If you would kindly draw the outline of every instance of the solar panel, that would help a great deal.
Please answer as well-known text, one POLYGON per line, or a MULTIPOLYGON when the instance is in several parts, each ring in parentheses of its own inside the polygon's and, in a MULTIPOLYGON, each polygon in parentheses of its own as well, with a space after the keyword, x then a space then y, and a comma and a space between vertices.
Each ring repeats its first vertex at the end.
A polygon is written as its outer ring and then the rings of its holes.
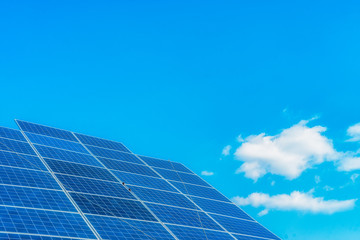
POLYGON ((0 127, 0 208, 1 219, 0 224, 0 239, 41 239, 45 240, 60 239, 121 239, 138 240, 149 239, 164 240, 175 239, 194 240, 198 239, 215 240, 241 239, 245 240, 280 239, 254 220, 215 189, 181 163, 133 154, 122 143, 23 121, 16 120, 22 131, 0 127))

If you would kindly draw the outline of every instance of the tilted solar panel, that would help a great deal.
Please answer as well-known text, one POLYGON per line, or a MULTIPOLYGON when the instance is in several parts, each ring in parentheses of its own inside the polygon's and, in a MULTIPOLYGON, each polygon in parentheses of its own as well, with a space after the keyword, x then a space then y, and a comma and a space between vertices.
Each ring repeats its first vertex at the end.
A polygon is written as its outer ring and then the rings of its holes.
POLYGON ((198 239, 215 240, 241 239, 246 240, 280 239, 262 226, 215 189, 181 163, 133 154, 122 143, 23 121, 15 120, 22 131, 0 127, 0 212, 1 216, 0 227, 0 239, 68 239, 127 239, 132 240, 149 239, 164 240, 175 239, 194 240, 198 239))

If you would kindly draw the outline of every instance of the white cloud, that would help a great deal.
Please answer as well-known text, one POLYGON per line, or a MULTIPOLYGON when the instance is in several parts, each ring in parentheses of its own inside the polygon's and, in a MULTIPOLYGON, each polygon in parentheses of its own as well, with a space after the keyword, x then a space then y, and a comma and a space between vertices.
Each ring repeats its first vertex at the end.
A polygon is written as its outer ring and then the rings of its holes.
POLYGON ((348 141, 360 141, 360 123, 357 123, 357 124, 350 126, 347 130, 347 135, 351 137, 348 141))
POLYGON ((201 175, 206 176, 210 176, 214 175, 214 172, 212 172, 204 170, 204 171, 201 172, 201 175))
POLYGON ((314 178, 316 184, 320 183, 321 179, 320 180, 320 176, 316 175, 314 178))
MULTIPOLYGON (((338 169, 340 171, 348 171, 359 170, 360 168, 360 157, 352 156, 345 156, 340 160, 338 164, 339 164, 338 169)), ((347 154, 345 155, 350 155, 348 154, 347 154)))
POLYGON ((244 140, 241 134, 239 135, 238 136, 236 139, 239 143, 244 142, 244 140))
POLYGON ((351 178, 351 179, 354 184, 356 180, 360 175, 360 174, 355 174, 357 173, 353 174, 352 174, 350 178, 351 178))
POLYGON ((232 146, 228 145, 224 147, 222 151, 222 155, 227 156, 230 154, 231 147, 232 146))
POLYGON ((255 181, 267 173, 270 173, 284 176, 289 180, 299 177, 303 171, 327 160, 333 160, 340 155, 333 147, 332 141, 322 134, 327 129, 321 126, 309 127, 305 125, 309 122, 304 120, 287 129, 283 130, 280 134, 273 136, 269 136, 264 133, 247 137, 243 143, 237 149, 234 155, 239 160, 245 162, 237 169, 236 173, 244 172, 246 177, 253 179, 255 181))
POLYGON ((238 196, 233 198, 233 200, 237 205, 241 206, 250 205, 254 207, 265 207, 265 209, 259 213, 260 216, 267 214, 269 210, 292 211, 297 211, 315 213, 328 214, 332 214, 338 212, 349 210, 354 208, 356 199, 344 200, 325 200, 321 197, 313 197, 312 192, 305 193, 297 191, 293 191, 290 195, 286 194, 281 194, 270 196, 264 193, 251 193, 248 197, 244 198, 238 196))
POLYGON ((330 191, 334 190, 334 188, 330 186, 326 185, 322 188, 326 191, 330 191))

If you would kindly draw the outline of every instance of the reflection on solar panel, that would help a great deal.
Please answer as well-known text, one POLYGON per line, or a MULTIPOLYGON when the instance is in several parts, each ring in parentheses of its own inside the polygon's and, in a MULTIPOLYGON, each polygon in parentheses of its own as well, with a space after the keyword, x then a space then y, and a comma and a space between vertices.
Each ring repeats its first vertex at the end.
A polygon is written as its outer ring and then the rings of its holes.
POLYGON ((231 202, 227 198, 182 164, 164 160, 133 154, 121 143, 28 122, 16 120, 21 131, 0 127, 0 212, 1 216, 0 227, 0 239, 41 239, 45 240, 84 239, 167 240, 171 239, 186 240, 217 240, 240 239, 247 240, 280 239, 231 202))

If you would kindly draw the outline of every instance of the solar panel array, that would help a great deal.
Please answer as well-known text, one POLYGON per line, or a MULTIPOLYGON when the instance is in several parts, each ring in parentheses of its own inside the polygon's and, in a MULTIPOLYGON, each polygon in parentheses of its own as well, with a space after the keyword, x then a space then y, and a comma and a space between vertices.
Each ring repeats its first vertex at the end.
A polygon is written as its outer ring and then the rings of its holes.
POLYGON ((190 239, 221 240, 234 239, 255 240, 279 238, 262 226, 202 179, 180 163, 133 154, 121 143, 23 121, 15 120, 22 131, 5 128, 0 128, 0 206, 1 210, 0 239, 142 239, 161 240, 174 239, 185 240, 190 239))

